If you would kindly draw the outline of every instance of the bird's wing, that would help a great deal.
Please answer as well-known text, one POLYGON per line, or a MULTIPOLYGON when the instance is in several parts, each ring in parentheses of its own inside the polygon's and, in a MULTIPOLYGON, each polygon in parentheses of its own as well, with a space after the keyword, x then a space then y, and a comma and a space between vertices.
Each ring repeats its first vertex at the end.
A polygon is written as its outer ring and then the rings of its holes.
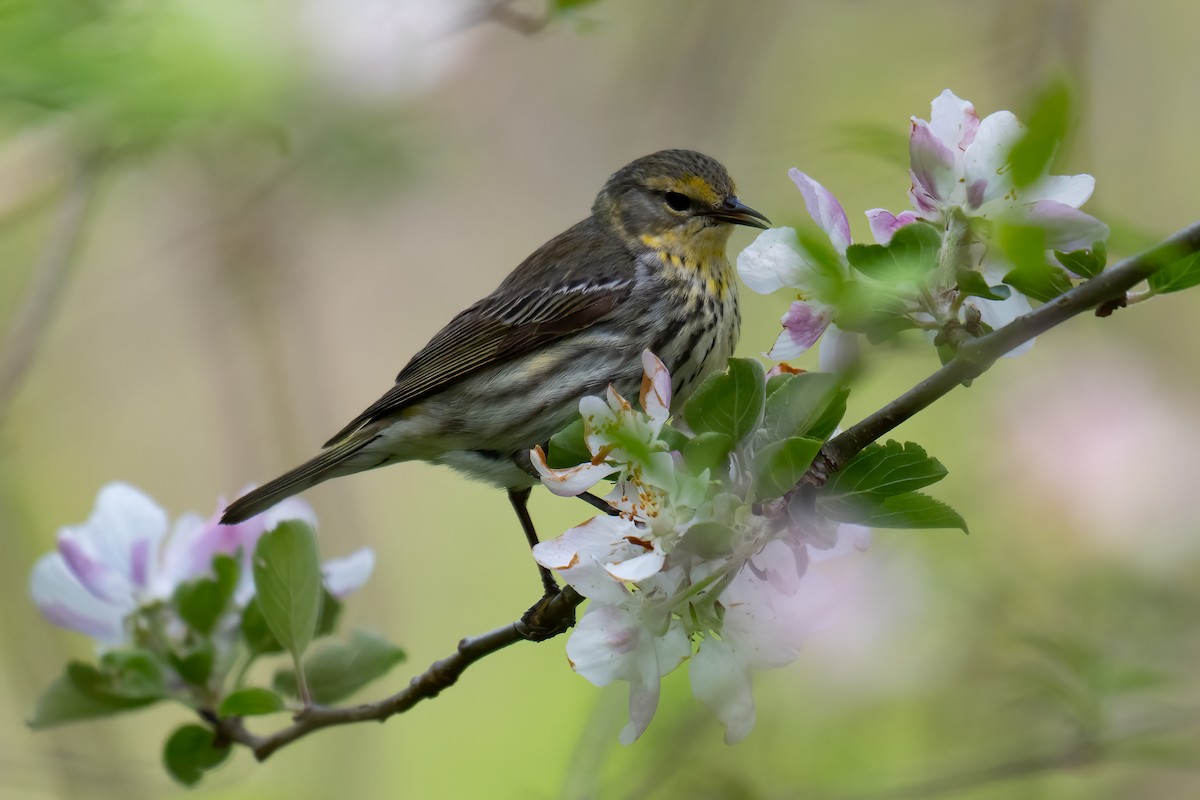
POLYGON ((581 280, 571 273, 580 270, 562 270, 560 282, 543 287, 518 290, 521 282, 506 281, 507 291, 498 291, 459 314, 428 343, 401 371, 394 386, 326 443, 326 447, 338 443, 368 423, 393 415, 412 403, 444 388, 475 372, 519 357, 596 323, 612 313, 628 296, 633 284, 633 274, 581 280))

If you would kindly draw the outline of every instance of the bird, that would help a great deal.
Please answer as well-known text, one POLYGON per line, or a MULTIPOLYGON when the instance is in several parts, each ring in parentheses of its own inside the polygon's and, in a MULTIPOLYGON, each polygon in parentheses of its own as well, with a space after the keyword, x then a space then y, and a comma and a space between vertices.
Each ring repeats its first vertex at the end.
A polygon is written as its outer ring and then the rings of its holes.
MULTIPOLYGON (((741 330, 735 276, 725 251, 734 225, 768 228, 769 219, 740 201, 728 171, 716 159, 692 150, 667 149, 636 159, 610 175, 598 194, 588 217, 542 245, 516 267, 493 292, 455 316, 400 371, 393 386, 331 438, 314 458, 238 498, 223 511, 222 524, 239 523, 325 480, 404 461, 421 460, 447 466, 505 489, 531 546, 538 541, 527 507, 530 490, 539 482, 529 454, 578 417, 579 399, 613 388, 624 396, 634 396, 642 381, 642 352, 648 349, 661 359, 672 375, 673 405, 678 408, 707 375, 726 366, 741 330)), ((553 591, 553 579, 542 569, 547 595, 553 591)))

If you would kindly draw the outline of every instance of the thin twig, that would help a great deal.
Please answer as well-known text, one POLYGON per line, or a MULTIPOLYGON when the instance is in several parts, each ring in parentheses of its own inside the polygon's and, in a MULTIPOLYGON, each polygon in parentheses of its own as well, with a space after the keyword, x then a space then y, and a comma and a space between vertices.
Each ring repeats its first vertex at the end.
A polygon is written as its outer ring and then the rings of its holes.
POLYGON ((831 474, 870 443, 881 437, 967 380, 978 377, 1007 352, 1072 317, 1120 297, 1162 267, 1190 253, 1200 251, 1200 221, 1181 230, 1150 250, 1126 259, 1095 277, 992 333, 961 346, 955 358, 907 392, 829 441, 817 459, 816 477, 831 474))
POLYGON ((1136 726, 1098 741, 1075 740, 1051 753, 1025 756, 905 785, 880 790, 842 794, 831 794, 812 789, 789 796, 833 800, 922 800, 949 795, 957 795, 984 786, 1046 773, 1087 767, 1121 754, 1121 750, 1148 740, 1189 730, 1200 725, 1200 709, 1192 708, 1173 713, 1163 718, 1150 719, 1136 726))
POLYGON ((60 203, 50 231, 34 271, 30 288, 14 312, 0 350, 0 419, 4 418, 7 409, 34 359, 39 346, 69 279, 88 212, 94 198, 97 167, 91 160, 79 164, 60 203))
POLYGON ((381 701, 351 707, 333 708, 314 706, 303 709, 296 714, 293 724, 268 736, 259 736, 248 731, 240 718, 217 719, 204 715, 205 719, 213 725, 219 738, 248 747, 259 761, 263 761, 279 749, 317 730, 329 727, 369 721, 382 722, 395 715, 406 712, 423 700, 434 698, 443 690, 454 684, 467 668, 481 659, 519 641, 550 638, 566 631, 573 622, 575 609, 585 599, 568 585, 544 608, 538 621, 541 628, 555 631, 546 637, 535 636, 523 621, 518 621, 478 636, 461 639, 454 653, 434 663, 422 673, 414 677, 406 689, 381 701))

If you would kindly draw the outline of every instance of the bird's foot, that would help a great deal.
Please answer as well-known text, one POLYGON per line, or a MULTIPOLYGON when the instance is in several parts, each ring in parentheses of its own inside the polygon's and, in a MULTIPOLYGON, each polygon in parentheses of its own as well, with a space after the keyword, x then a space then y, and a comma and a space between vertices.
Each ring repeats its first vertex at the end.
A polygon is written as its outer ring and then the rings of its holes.
POLYGON ((575 604, 566 602, 561 591, 556 587, 552 590, 548 590, 542 598, 523 614, 518 624, 518 631, 522 637, 529 641, 538 642, 552 638, 566 631, 575 624, 575 604))

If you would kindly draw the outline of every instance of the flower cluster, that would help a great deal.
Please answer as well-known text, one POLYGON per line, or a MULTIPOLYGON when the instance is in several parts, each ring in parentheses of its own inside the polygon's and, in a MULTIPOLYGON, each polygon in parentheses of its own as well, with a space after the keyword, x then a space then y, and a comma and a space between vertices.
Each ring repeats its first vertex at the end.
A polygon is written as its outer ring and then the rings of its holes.
MULTIPOLYGON (((579 404, 590 461, 562 469, 551 468, 541 447, 533 451, 533 461, 548 489, 559 495, 578 495, 606 477, 616 481, 607 498, 615 515, 595 517, 534 548, 535 558, 592 601, 568 641, 567 654, 574 669, 597 686, 620 680, 630 683, 629 720, 620 737, 629 744, 644 732, 657 708, 661 678, 687 661, 693 693, 725 724, 727 742, 741 741, 754 726, 755 708, 750 689, 751 670, 781 666, 795 659, 800 642, 820 624, 827 601, 825 584, 810 569, 810 564, 831 553, 865 548, 870 534, 859 526, 840 526, 812 515, 786 525, 751 513, 755 494, 748 474, 740 474, 723 458, 705 460, 711 467, 689 462, 668 440, 671 379, 661 360, 646 351, 640 412, 610 387, 605 398, 587 397, 579 404)), ((693 435, 682 447, 692 453, 702 437, 693 435)))
POLYGON ((1026 138, 1026 128, 1007 110, 979 119, 972 104, 946 90, 932 102, 931 120, 913 119, 909 138, 912 209, 895 214, 881 208, 865 212, 876 245, 853 245, 844 209, 830 192, 797 168, 789 172, 815 222, 829 242, 807 240, 793 228, 765 230, 738 258, 739 273, 748 286, 763 294, 787 287, 798 291, 798 297, 781 319, 783 329, 768 356, 777 359, 795 358, 822 338, 822 368, 840 368, 855 351, 842 332, 848 330, 880 341, 906 328, 926 329, 938 344, 954 345, 953 328, 976 336, 1001 326, 1031 310, 1030 300, 1044 301, 1069 288, 1074 277, 1090 277, 1103 268, 1103 244, 1109 233, 1107 225, 1078 209, 1092 194, 1095 182, 1091 175, 1055 176, 1042 172, 1019 184, 1014 178, 1014 149, 1026 138))
MULTIPOLYGON (((214 559, 222 555, 236 558, 241 564, 229 611, 232 615, 244 608, 255 595, 250 559, 261 536, 286 520, 299 520, 315 528, 317 519, 306 502, 290 498, 271 510, 238 525, 219 525, 219 510, 226 504, 219 499, 217 514, 206 520, 195 514, 184 514, 170 527, 166 512, 144 493, 125 483, 110 483, 99 491, 91 517, 82 525, 63 527, 58 534, 58 552, 48 553, 37 562, 31 576, 30 591, 35 603, 50 622, 95 638, 102 648, 134 643, 136 629, 144 612, 165 606, 185 583, 212 576, 214 559)), ((326 562, 321 570, 327 588, 334 597, 341 598, 366 582, 374 566, 374 553, 366 547, 345 558, 326 562)))

